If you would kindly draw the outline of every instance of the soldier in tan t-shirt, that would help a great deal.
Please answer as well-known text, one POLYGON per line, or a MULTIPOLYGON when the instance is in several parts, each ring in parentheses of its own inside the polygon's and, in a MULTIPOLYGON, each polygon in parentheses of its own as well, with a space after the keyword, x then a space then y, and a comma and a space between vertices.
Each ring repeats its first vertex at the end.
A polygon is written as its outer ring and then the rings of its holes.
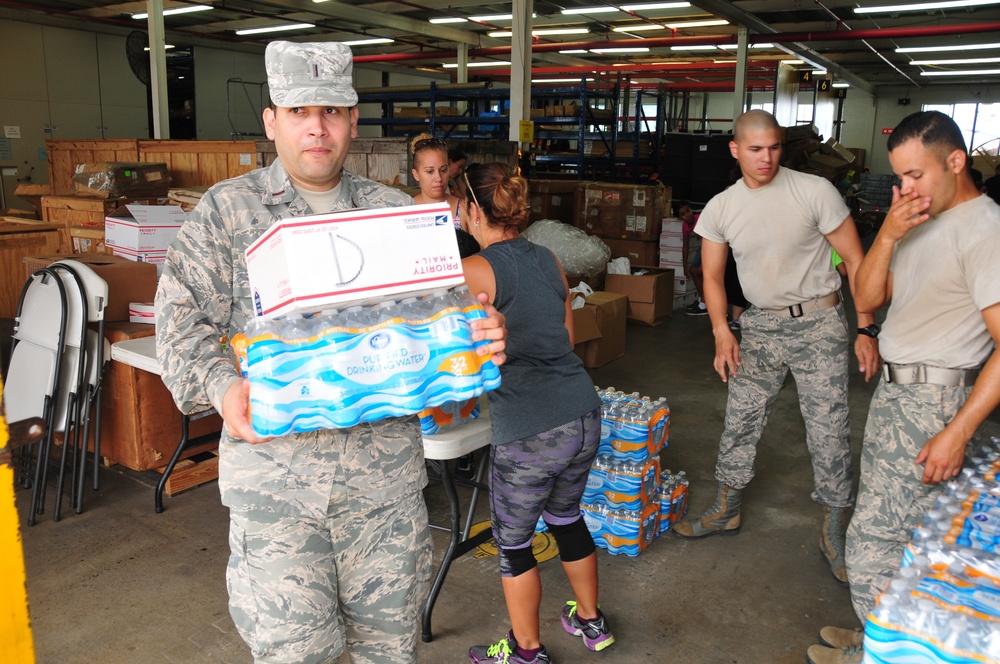
MULTIPOLYGON (((716 469, 718 488, 715 502, 699 516, 676 525, 675 532, 683 538, 696 539, 718 534, 735 534, 739 531, 742 490, 753 478, 756 447, 771 408, 789 370, 795 377, 814 474, 815 489, 811 497, 823 507, 824 518, 820 546, 837 581, 845 586, 844 539, 848 511, 853 501, 847 394, 849 345, 847 318, 840 297, 841 277, 831 264, 831 245, 843 258, 851 280, 864 254, 850 213, 834 187, 822 178, 778 167, 781 151, 780 129, 772 114, 751 110, 738 118, 730 148, 742 171, 742 179, 708 202, 694 231, 703 237, 702 252, 705 297, 716 343, 715 368, 730 390, 716 469), (738 343, 726 320, 725 263, 730 248, 740 269, 740 283, 751 306, 741 317, 742 339, 738 343)), ((871 314, 857 314, 863 332, 856 338, 855 353, 867 379, 876 373, 879 363, 876 338, 871 314)))
MULTIPOLYGON (((994 351, 1000 335, 1000 206, 976 189, 966 166, 968 156, 962 132, 951 118, 937 111, 911 114, 894 129, 888 142, 889 160, 902 185, 894 189, 893 204, 869 252, 858 270, 856 304, 870 313, 889 302, 881 343, 885 368, 870 405, 863 446, 858 501, 847 535, 847 562, 853 606, 862 624, 899 567, 904 549, 926 513, 944 490, 942 483, 958 475, 966 456, 977 448, 976 432, 985 419, 1000 403, 1000 358, 994 351)), ((810 646, 807 657, 814 664, 862 662, 862 631, 827 627, 820 634, 826 646, 810 646)))

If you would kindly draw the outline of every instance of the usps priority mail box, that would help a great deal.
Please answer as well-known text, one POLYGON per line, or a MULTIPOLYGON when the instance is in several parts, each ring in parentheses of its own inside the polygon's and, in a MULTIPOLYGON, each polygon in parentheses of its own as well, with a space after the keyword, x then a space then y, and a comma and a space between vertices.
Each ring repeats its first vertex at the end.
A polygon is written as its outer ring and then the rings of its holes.
POLYGON ((117 209, 105 218, 105 245, 113 250, 119 248, 132 252, 166 251, 170 243, 174 240, 185 220, 185 211, 177 205, 127 205, 117 209))
POLYGON ((351 211, 285 219, 272 226, 245 251, 248 277, 257 315, 267 317, 316 311, 348 303, 371 302, 398 294, 445 288, 463 283, 464 277, 450 207, 446 202, 402 207, 351 211))

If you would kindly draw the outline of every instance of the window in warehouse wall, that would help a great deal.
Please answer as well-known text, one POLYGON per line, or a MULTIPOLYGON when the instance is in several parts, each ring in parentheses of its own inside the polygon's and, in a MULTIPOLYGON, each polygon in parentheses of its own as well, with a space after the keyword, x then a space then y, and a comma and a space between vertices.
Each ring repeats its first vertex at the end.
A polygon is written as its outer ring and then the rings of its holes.
POLYGON ((992 155, 997 155, 1000 135, 1000 103, 961 103, 957 104, 923 104, 922 111, 939 111, 951 117, 959 127, 970 151, 980 148, 992 155))

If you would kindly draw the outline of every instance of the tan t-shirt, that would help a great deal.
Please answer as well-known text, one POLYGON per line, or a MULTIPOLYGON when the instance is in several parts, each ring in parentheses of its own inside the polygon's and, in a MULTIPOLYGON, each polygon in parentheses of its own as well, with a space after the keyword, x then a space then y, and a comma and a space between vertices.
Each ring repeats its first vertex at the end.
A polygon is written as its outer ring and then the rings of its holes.
POLYGON ((986 195, 981 195, 944 212, 914 228, 896 244, 892 261, 893 294, 879 341, 884 361, 901 364, 918 364, 954 368, 973 368, 982 365, 993 350, 994 344, 981 315, 982 310, 1000 301, 1000 207, 986 195))
POLYGON ((829 294, 841 287, 840 275, 831 265, 831 246, 824 236, 840 227, 850 212, 834 186, 820 177, 780 168, 771 183, 756 189, 749 188, 742 179, 710 200, 701 214, 695 232, 709 241, 729 244, 739 269, 740 282, 746 298, 755 305, 766 308, 786 307, 829 294))

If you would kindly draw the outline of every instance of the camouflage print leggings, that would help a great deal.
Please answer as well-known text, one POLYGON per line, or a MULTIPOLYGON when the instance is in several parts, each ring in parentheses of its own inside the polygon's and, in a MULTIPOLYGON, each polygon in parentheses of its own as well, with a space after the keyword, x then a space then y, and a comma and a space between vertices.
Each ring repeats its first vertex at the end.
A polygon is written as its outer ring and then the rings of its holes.
POLYGON ((795 378, 801 410, 805 423, 807 445, 812 459, 815 488, 811 498, 821 504, 844 508, 851 504, 852 471, 850 459, 849 420, 847 395, 848 373, 848 338, 846 317, 842 304, 796 318, 768 313, 752 306, 742 317, 741 366, 730 380, 724 433, 721 439, 715 479, 738 489, 744 488, 753 478, 756 446, 762 434, 770 412, 789 370, 795 378))
MULTIPOLYGON (((913 462, 928 440, 943 430, 965 401, 972 387, 946 387, 929 384, 897 385, 880 382, 873 396, 869 410, 862 453, 858 502, 847 533, 846 561, 853 605, 862 624, 900 566, 902 554, 915 529, 943 490, 943 485, 922 484, 924 467, 913 462)), ((979 444, 975 437, 967 449, 967 454, 979 444)))
POLYGON ((585 415, 541 434, 491 447, 490 502, 493 534, 500 552, 501 574, 509 576, 512 572, 503 550, 530 546, 538 518, 544 516, 545 521, 554 525, 567 525, 581 518, 579 504, 586 486, 587 478, 600 441, 601 429, 600 408, 585 415))

